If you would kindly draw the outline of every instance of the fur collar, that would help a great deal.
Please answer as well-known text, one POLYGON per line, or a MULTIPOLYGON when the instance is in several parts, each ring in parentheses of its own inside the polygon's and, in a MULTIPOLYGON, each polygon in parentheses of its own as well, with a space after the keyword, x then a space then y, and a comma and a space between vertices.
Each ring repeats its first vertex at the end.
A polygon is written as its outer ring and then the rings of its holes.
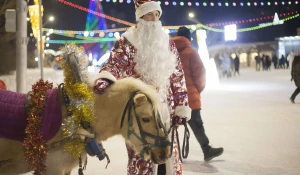
POLYGON ((129 28, 122 36, 126 38, 135 48, 137 48, 137 44, 136 33, 136 26, 133 26, 129 28))

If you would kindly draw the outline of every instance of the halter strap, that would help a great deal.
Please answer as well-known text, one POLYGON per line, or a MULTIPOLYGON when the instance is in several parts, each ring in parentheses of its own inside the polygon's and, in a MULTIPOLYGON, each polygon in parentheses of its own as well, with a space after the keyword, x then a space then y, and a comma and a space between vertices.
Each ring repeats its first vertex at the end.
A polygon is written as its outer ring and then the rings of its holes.
POLYGON ((144 146, 144 150, 142 150, 141 154, 144 154, 149 148, 156 147, 163 147, 170 146, 171 144, 168 139, 168 134, 165 128, 160 119, 155 116, 155 112, 153 110, 153 115, 158 122, 156 126, 156 129, 157 135, 154 135, 150 133, 144 131, 139 117, 137 113, 136 114, 136 109, 134 105, 134 99, 133 101, 134 96, 138 93, 138 91, 134 91, 136 92, 131 93, 130 98, 127 103, 124 110, 121 121, 120 126, 122 129, 125 118, 127 112, 128 114, 128 126, 129 124, 128 131, 128 138, 132 135, 133 135, 142 142, 144 146), (132 110, 134 111, 134 115, 136 119, 140 133, 140 137, 133 129, 132 131, 133 121, 132 110), (146 137, 150 137, 156 140, 154 144, 150 144, 146 141, 146 137), (162 127, 165 134, 163 137, 159 135, 159 129, 158 125, 162 127))

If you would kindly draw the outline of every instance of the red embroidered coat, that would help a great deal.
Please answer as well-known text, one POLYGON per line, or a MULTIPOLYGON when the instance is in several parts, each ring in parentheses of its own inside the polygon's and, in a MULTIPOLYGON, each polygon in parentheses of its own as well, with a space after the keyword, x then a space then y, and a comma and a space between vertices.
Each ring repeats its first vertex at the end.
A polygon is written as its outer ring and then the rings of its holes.
MULTIPOLYGON (((121 78, 130 77, 141 78, 138 73, 135 69, 135 64, 134 57, 136 53, 136 49, 126 38, 122 36, 115 44, 113 48, 109 59, 105 65, 101 68, 100 72, 106 71, 110 73, 117 79, 121 78)), ((171 117, 174 115, 175 108, 178 106, 188 106, 187 96, 187 92, 185 84, 184 74, 178 54, 174 43, 170 39, 170 47, 172 52, 176 54, 177 62, 176 71, 171 75, 170 80, 170 86, 168 90, 168 103, 172 111, 170 111, 171 117)), ((127 171, 129 175, 150 175, 154 174, 155 170, 154 165, 151 161, 144 161, 139 155, 135 155, 132 149, 127 146, 129 159, 127 171)), ((178 147, 176 142, 176 138, 174 138, 173 157, 171 160, 171 169, 172 173, 167 174, 182 175, 182 168, 181 163, 179 159, 178 147)))

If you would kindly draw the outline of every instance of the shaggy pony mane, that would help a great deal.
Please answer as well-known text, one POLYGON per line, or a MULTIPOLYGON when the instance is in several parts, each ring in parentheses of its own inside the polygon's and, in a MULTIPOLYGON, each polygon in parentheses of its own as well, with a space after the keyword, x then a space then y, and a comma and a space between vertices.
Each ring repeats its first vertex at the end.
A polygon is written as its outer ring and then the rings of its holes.
POLYGON ((136 92, 141 93, 147 96, 147 98, 151 101, 153 108, 154 111, 160 111, 160 102, 159 95, 156 90, 153 86, 148 85, 140 80, 131 77, 127 77, 127 78, 120 79, 113 83, 109 88, 109 90, 104 92, 104 94, 109 93, 106 95, 111 96, 120 95, 120 92, 127 96, 136 91, 136 92))

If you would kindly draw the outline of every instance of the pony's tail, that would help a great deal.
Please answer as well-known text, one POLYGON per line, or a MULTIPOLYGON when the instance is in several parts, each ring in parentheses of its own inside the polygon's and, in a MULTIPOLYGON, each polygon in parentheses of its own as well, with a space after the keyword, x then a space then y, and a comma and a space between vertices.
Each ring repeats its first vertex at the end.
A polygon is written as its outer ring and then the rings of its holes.
POLYGON ((72 83, 82 83, 86 84, 88 81, 87 65, 87 56, 84 52, 83 48, 79 47, 74 44, 68 44, 70 45, 65 45, 61 50, 63 54, 62 57, 62 65, 61 65, 64 71, 65 77, 66 78, 70 78, 72 83))

